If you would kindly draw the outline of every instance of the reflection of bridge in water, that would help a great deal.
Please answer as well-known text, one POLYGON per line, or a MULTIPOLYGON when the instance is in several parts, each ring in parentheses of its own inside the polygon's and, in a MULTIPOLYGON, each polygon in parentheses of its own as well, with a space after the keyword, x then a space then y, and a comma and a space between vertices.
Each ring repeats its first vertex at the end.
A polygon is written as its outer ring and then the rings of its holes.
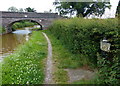
POLYGON ((46 29, 52 22, 54 20, 60 18, 60 16, 56 13, 43 13, 29 12, 12 12, 0 11, 0 20, 2 20, 2 27, 4 27, 5 28, 7 32, 11 32, 12 31, 11 26, 16 22, 18 22, 24 20, 28 20, 29 21, 38 23, 41 27, 42 29, 46 29))

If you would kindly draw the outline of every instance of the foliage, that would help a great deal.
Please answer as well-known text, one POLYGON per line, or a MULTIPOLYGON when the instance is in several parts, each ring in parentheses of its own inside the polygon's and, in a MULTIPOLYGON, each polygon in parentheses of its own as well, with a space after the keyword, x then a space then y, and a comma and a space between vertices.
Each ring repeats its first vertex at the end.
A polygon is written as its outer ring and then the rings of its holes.
POLYGON ((110 3, 108 2, 104 2, 100 1, 102 2, 97 2, 93 0, 93 2, 71 2, 67 1, 65 2, 61 2, 57 1, 59 2, 54 2, 54 5, 56 5, 56 9, 58 9, 58 11, 59 11, 61 15, 65 15, 69 13, 72 14, 74 14, 75 10, 77 12, 77 16, 81 14, 82 14, 83 17, 88 16, 86 15, 94 14, 98 16, 102 16, 102 13, 103 15, 106 8, 110 8, 110 3))
MULTIPOLYGON (((119 47, 120 41, 119 37, 120 31, 118 25, 118 20, 116 19, 86 19, 78 18, 75 18, 71 19, 64 19, 58 20, 53 23, 49 29, 50 32, 65 46, 68 50, 74 54, 79 54, 83 56, 80 56, 84 58, 88 58, 88 61, 92 63, 100 68, 99 71, 100 73, 98 77, 98 82, 104 84, 115 84, 119 83, 119 79, 120 75, 119 70, 120 72, 119 66, 120 66, 119 62, 120 52, 120 45, 119 47), (107 53, 109 54, 105 56, 109 58, 110 59, 105 60, 105 59, 102 60, 102 59, 98 61, 98 65, 97 62, 97 57, 99 57, 98 54, 100 54, 101 58, 104 58, 105 58, 103 54, 101 53, 100 46, 100 40, 104 38, 105 36, 107 40, 108 39, 111 44, 111 52, 107 53), (108 64, 110 63, 111 65, 108 64)), ((80 58, 79 57, 75 57, 78 58, 80 58)))
POLYGON ((13 12, 18 12, 18 9, 16 7, 12 6, 8 8, 8 11, 13 12))
POLYGON ((93 62, 91 63, 98 64, 96 63, 97 61, 97 52, 99 52, 100 51, 99 46, 100 39, 104 38, 105 37, 110 37, 106 35, 110 35, 107 33, 111 33, 111 35, 116 33, 116 28, 115 28, 117 24, 117 21, 112 19, 103 20, 101 19, 92 19, 88 20, 80 18, 73 18, 75 19, 70 19, 66 20, 66 19, 56 21, 49 29, 53 35, 55 35, 57 39, 59 39, 72 53, 77 54, 79 53, 88 58, 93 62), (111 23, 112 21, 112 25, 111 23))
POLYGON ((91 66, 92 63, 89 62, 88 58, 87 58, 83 55, 79 54, 81 55, 77 54, 74 54, 70 52, 69 51, 69 50, 65 48, 64 44, 62 44, 60 40, 56 39, 56 38, 49 30, 45 30, 47 31, 44 31, 48 36, 51 40, 52 45, 53 55, 52 54, 53 58, 53 62, 54 66, 53 65, 54 69, 53 75, 54 83, 57 84, 68 84, 68 82, 69 78, 67 72, 63 69, 68 69, 68 68, 72 69, 79 68, 83 66, 91 66))
POLYGON ((44 80, 44 65, 43 61, 47 56, 47 44, 46 40, 43 36, 41 32, 34 32, 30 40, 23 45, 20 45, 17 51, 13 54, 12 55, 5 58, 4 59, 2 63, 2 84, 42 84, 44 80))
POLYGON ((35 12, 37 11, 33 8, 29 7, 24 10, 27 12, 35 12))
POLYGON ((4 28, 0 26, 0 34, 4 33, 5 32, 5 28, 4 28))
POLYGON ((30 7, 23 9, 24 8, 19 8, 19 9, 13 6, 12 6, 8 8, 8 11, 11 12, 36 12, 36 10, 35 9, 30 7))
POLYGON ((24 12, 24 9, 23 8, 19 8, 18 12, 24 12))
POLYGON ((112 85, 116 85, 120 84, 120 62, 119 58, 115 58, 117 57, 113 58, 113 63, 112 63, 108 60, 107 60, 104 58, 100 58, 98 62, 99 68, 99 74, 98 83, 102 84, 100 83, 105 84, 112 85))
POLYGON ((118 4, 116 13, 117 15, 120 14, 120 2, 119 0, 118 4))
POLYGON ((111 49, 110 52, 105 52, 106 56, 105 56, 101 53, 100 53, 98 61, 99 71, 99 80, 98 78, 99 83, 102 83, 110 85, 116 85, 120 84, 120 32, 119 27, 117 27, 118 29, 117 34, 114 34, 108 33, 111 34, 110 41, 111 45, 111 49))
POLYGON ((61 69, 62 67, 63 69, 70 68, 78 68, 85 65, 89 65, 90 67, 91 64, 88 59, 88 57, 87 59, 84 55, 80 54, 81 55, 77 54, 74 54, 68 51, 70 50, 66 49, 64 43, 63 45, 59 39, 55 39, 57 38, 53 36, 55 35, 51 34, 52 33, 48 30, 46 31, 45 31, 51 40, 53 49, 53 59, 55 59, 55 63, 57 64, 57 67, 61 69), (58 64, 61 63, 63 64, 58 64))
POLYGON ((12 25, 12 30, 15 30, 19 28, 27 27, 37 25, 37 23, 26 21, 20 21, 22 22, 17 22, 12 25))

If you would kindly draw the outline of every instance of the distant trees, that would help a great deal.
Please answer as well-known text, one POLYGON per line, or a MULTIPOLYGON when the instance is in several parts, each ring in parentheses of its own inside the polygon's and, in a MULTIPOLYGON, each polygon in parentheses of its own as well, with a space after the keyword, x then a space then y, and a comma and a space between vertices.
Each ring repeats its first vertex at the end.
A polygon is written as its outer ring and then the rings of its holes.
POLYGON ((13 7, 9 7, 8 10, 8 11, 13 12, 18 12, 18 9, 16 7, 12 6, 13 7))
POLYGON ((24 10, 27 12, 35 12, 37 11, 33 8, 29 7, 24 10))
POLYGON ((118 3, 116 14, 117 16, 119 14, 120 16, 120 0, 118 3))
POLYGON ((24 9, 22 8, 17 9, 16 7, 12 6, 8 8, 8 11, 13 12, 36 12, 36 10, 34 8, 28 7, 24 9))
POLYGON ((24 10, 25 9, 21 8, 17 11, 22 12, 24 12, 24 10))
POLYGON ((89 16, 87 15, 95 14, 97 16, 102 16, 104 14, 105 10, 107 7, 110 8, 110 3, 108 2, 98 2, 94 0, 92 1, 94 2, 70 2, 67 0, 65 1, 67 2, 61 2, 58 0, 58 2, 56 2, 52 3, 56 6, 56 8, 60 14, 60 15, 64 15, 62 16, 69 14, 73 15, 76 11, 77 12, 77 16, 82 15, 84 17, 89 16))

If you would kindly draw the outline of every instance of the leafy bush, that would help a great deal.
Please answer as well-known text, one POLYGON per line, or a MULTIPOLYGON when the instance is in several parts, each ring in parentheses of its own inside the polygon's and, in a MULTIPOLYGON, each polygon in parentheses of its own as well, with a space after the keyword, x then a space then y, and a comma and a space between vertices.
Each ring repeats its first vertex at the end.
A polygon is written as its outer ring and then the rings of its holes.
POLYGON ((43 61, 47 55, 47 43, 45 38, 43 37, 42 33, 38 32, 34 32, 31 38, 28 42, 23 45, 20 45, 18 49, 13 55, 6 57, 2 63, 2 84, 42 84, 44 80, 44 65, 43 61))
POLYGON ((111 48, 110 52, 105 52, 106 56, 105 59, 102 53, 100 53, 98 62, 99 72, 98 71, 99 75, 98 82, 101 83, 107 84, 110 85, 114 85, 116 86, 120 84, 120 32, 119 27, 117 27, 118 29, 116 34, 111 34, 111 31, 109 34, 111 35, 110 40, 111 44, 111 48))
POLYGON ((119 58, 115 57, 113 59, 113 63, 112 63, 108 60, 107 60, 104 58, 100 58, 98 62, 99 66, 99 70, 98 75, 99 75, 98 80, 97 78, 98 83, 102 84, 115 85, 116 86, 117 83, 117 85, 120 84, 120 62, 119 58))

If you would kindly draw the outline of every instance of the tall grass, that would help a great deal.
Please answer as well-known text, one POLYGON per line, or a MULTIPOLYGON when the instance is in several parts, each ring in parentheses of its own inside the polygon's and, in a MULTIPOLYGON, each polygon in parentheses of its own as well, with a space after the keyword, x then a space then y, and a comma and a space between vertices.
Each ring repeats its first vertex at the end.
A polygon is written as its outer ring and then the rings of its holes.
POLYGON ((45 58, 47 57, 47 43, 44 37, 41 32, 34 32, 32 35, 32 36, 29 41, 24 44, 19 46, 17 51, 13 54, 5 58, 4 59, 2 63, 2 84, 42 84, 44 80, 44 63, 43 63, 45 58))

